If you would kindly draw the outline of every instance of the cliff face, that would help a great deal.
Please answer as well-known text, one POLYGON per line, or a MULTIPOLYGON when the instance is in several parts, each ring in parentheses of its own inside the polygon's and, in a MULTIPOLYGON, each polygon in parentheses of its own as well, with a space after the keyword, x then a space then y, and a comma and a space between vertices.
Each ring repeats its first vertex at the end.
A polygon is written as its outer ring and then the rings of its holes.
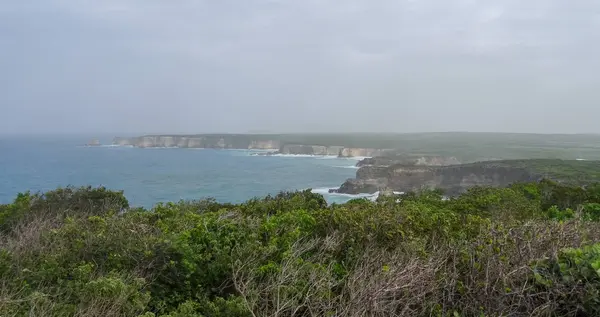
POLYGON ((312 155, 324 155, 339 156, 341 151, 344 149, 340 146, 330 146, 308 145, 297 145, 289 144, 281 147, 279 153, 284 154, 288 154, 297 155, 301 154, 312 155))
POLYGON ((279 149, 280 147, 280 142, 276 140, 269 140, 265 141, 251 141, 249 146, 248 149, 253 149, 270 150, 279 149))
POLYGON ((457 165, 462 163, 457 158, 453 157, 431 156, 405 155, 396 155, 394 156, 382 156, 366 158, 358 162, 356 166, 358 167, 367 166, 390 166, 394 165, 421 166, 440 166, 457 165))
POLYGON ((145 136, 129 138, 114 138, 113 144, 125 146, 133 146, 142 148, 161 147, 197 148, 238 149, 248 149, 277 150, 277 154, 308 155, 321 155, 347 157, 366 156, 375 156, 384 154, 387 150, 367 148, 349 148, 341 146, 332 145, 332 146, 296 144, 284 144, 280 141, 275 139, 253 139, 252 136, 240 135, 226 135, 222 136, 208 135, 202 135, 198 136, 145 136))
POLYGON ((253 140, 246 138, 237 138, 234 136, 227 137, 203 136, 140 136, 142 137, 124 138, 117 137, 113 139, 113 144, 125 146, 133 146, 142 148, 159 147, 197 148, 240 149, 254 149, 275 150, 279 149, 280 145, 279 141, 275 140, 253 140))
POLYGON ((541 180, 542 176, 527 169, 519 167, 506 166, 498 164, 474 163, 472 164, 445 166, 408 166, 396 165, 388 167, 374 166, 363 167, 358 170, 356 178, 346 181, 336 192, 353 194, 364 193, 372 193, 383 190, 390 190, 403 192, 414 191, 423 188, 440 188, 448 195, 456 195, 465 191, 470 187, 477 186, 485 186, 502 187, 517 182, 525 182, 541 180))
POLYGON ((87 143, 86 146, 100 146, 101 144, 99 140, 97 139, 93 139, 87 143))
POLYGON ((387 153, 392 150, 386 149, 363 148, 343 148, 340 152, 339 156, 342 157, 372 157, 385 155, 387 153))
POLYGON ((129 146, 134 144, 131 144, 131 140, 130 138, 116 137, 113 140, 113 145, 125 146, 129 146))

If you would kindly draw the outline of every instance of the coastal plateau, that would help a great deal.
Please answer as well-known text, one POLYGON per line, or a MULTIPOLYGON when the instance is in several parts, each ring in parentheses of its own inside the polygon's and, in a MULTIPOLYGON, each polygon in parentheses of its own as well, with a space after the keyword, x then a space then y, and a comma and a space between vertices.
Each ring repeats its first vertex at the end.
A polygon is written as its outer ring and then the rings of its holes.
POLYGON ((113 144, 124 146, 132 146, 142 148, 167 147, 168 148, 201 148, 224 149, 241 149, 272 150, 271 154, 302 155, 315 155, 349 157, 370 157, 383 155, 390 150, 379 148, 351 147, 342 145, 318 144, 305 144, 291 143, 288 141, 274 138, 268 135, 196 135, 192 136, 172 135, 161 135, 157 136, 144 136, 128 138, 118 137, 114 138, 113 144))
POLYGON ((451 196, 459 194, 474 186, 504 187, 513 183, 537 181, 543 179, 580 184, 586 184, 600 181, 600 161, 589 161, 542 159, 533 159, 531 160, 510 160, 488 161, 465 164, 442 166, 434 166, 422 164, 396 164, 388 166, 374 165, 367 165, 359 168, 355 178, 348 180, 332 192, 351 194, 382 192, 403 192, 414 191, 426 188, 443 190, 447 196, 451 196))

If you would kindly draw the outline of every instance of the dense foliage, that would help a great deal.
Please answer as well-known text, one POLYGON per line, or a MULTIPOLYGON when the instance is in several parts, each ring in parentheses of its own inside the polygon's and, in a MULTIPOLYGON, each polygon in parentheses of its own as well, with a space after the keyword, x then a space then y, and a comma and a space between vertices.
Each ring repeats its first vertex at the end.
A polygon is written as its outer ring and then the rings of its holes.
POLYGON ((473 188, 459 197, 446 199, 437 191, 409 193, 401 197, 382 197, 376 202, 356 199, 345 204, 328 206, 322 196, 307 191, 281 194, 234 205, 207 200, 160 204, 149 210, 130 208, 122 193, 99 188, 65 188, 41 194, 24 193, 18 195, 12 204, 0 205, 0 316, 402 316, 600 316, 600 208, 600 186, 574 187, 543 181, 539 183, 516 184, 508 188, 473 188))
POLYGON ((529 159, 525 160, 508 160, 493 162, 481 162, 473 164, 488 165, 496 164, 500 166, 505 166, 511 168, 521 168, 528 171, 532 174, 544 176, 546 178, 574 184, 581 184, 592 183, 600 181, 600 161, 584 161, 570 160, 548 159, 529 159))

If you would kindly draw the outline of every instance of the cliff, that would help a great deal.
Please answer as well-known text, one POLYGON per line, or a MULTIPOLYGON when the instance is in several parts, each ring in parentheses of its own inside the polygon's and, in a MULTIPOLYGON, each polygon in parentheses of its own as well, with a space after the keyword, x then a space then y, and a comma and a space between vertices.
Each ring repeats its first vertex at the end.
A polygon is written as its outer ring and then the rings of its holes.
POLYGON ((112 144, 124 146, 132 146, 142 148, 162 147, 191 148, 239 149, 248 149, 277 150, 276 154, 309 155, 337 156, 344 157, 367 157, 376 156, 384 154, 390 150, 371 148, 359 148, 347 147, 339 145, 318 145, 286 143, 285 140, 277 139, 278 135, 210 135, 178 136, 163 135, 159 136, 144 136, 128 138, 115 137, 112 144))
POLYGON ((372 157, 384 155, 388 152, 393 150, 387 149, 365 148, 344 148, 340 153, 339 157, 372 157))
POLYGON ((128 138, 117 137, 113 139, 113 144, 124 146, 131 146, 143 148, 160 147, 193 148, 239 149, 247 149, 278 150, 280 147, 280 141, 260 138, 255 139, 242 135, 210 135, 188 136, 171 136, 165 135, 163 136, 144 136, 128 138))
POLYGON ((539 160, 515 160, 480 162, 460 165, 442 166, 397 165, 387 166, 368 166, 362 167, 357 171, 356 178, 347 180, 336 192, 349 194, 368 193, 373 193, 377 191, 390 190, 402 192, 413 191, 423 188, 435 188, 442 189, 447 195, 451 196, 459 194, 474 186, 484 186, 501 187, 520 182, 538 181, 544 178, 552 179, 556 181, 583 184, 600 181, 600 161, 569 161, 537 159, 539 160))
POLYGON ((276 153, 281 154, 296 154, 319 155, 347 157, 370 157, 384 154, 389 150, 384 149, 364 148, 349 148, 341 146, 303 145, 292 144, 294 145, 285 145, 276 153))
MULTIPOLYGON (((270 150, 283 150, 282 153, 299 153, 282 148, 286 145, 305 145, 332 148, 325 151, 305 148, 309 152, 330 154, 338 151, 333 147, 342 147, 341 156, 363 157, 388 156, 409 153, 413 155, 417 153, 422 156, 431 156, 456 157, 461 163, 469 162, 486 161, 492 159, 504 160, 511 159, 553 158, 558 159, 575 159, 600 160, 600 135, 547 135, 492 133, 457 133, 410 133, 406 134, 388 133, 303 133, 281 134, 206 134, 184 135, 151 135, 129 138, 115 138, 115 144, 145 147, 166 146, 209 148, 234 148, 245 149, 252 148, 270 150)), ((300 154, 309 154, 302 150, 300 154)))
POLYGON ((438 166, 457 165, 462 163, 455 157, 411 155, 397 155, 389 156, 385 156, 370 157, 362 160, 356 164, 357 167, 368 166, 383 166, 402 165, 415 166, 413 165, 422 166, 438 166))
POLYGON ((344 147, 338 146, 332 146, 310 145, 291 144, 287 144, 282 146, 278 153, 281 154, 286 154, 297 155, 301 154, 310 155, 321 155, 338 156, 344 147))
POLYGON ((93 139, 89 141, 86 145, 87 146, 100 146, 101 144, 101 142, 97 139, 93 139))

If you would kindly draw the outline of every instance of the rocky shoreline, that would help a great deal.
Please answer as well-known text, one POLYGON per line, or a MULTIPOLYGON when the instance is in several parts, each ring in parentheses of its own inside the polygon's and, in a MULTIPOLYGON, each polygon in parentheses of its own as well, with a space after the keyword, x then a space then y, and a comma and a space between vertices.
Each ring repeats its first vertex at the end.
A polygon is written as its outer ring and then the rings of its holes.
POLYGON ((270 151, 256 155, 302 155, 352 157, 367 157, 356 164, 358 168, 355 178, 349 179, 338 188, 330 190, 330 193, 353 194, 372 194, 378 192, 406 192, 429 188, 441 189, 449 196, 457 195, 474 186, 502 187, 517 182, 525 182, 538 181, 545 177, 554 180, 567 179, 582 183, 592 180, 600 181, 600 163, 596 161, 557 160, 549 159, 498 160, 464 163, 455 157, 432 154, 423 155, 416 151, 404 150, 399 146, 395 149, 374 147, 375 144, 386 144, 372 140, 353 143, 352 137, 342 138, 338 136, 324 135, 221 135, 208 134, 206 135, 164 135, 123 138, 116 137, 113 141, 113 145, 132 146, 142 148, 160 147, 175 148, 245 149, 270 151), (354 147, 355 145, 368 147, 354 147))
POLYGON ((459 194, 474 186, 484 186, 501 187, 517 182, 539 181, 542 175, 537 175, 525 169, 506 166, 491 165, 476 163, 478 164, 470 164, 447 166, 402 166, 380 167, 364 167, 358 170, 356 178, 347 180, 335 192, 349 194, 372 193, 379 191, 399 191, 403 192, 416 191, 425 188, 431 189, 435 188, 443 190, 447 195, 451 196, 459 194))
POLYGON ((457 165, 462 163, 455 157, 430 156, 422 155, 412 155, 405 154, 401 155, 391 155, 371 157, 363 159, 356 164, 357 167, 370 166, 380 166, 386 167, 394 165, 419 166, 438 166, 457 165))
MULTIPOLYGON (((402 192, 417 191, 421 189, 442 189, 447 196, 454 196, 465 192, 468 188, 476 186, 504 187, 514 183, 539 181, 545 178, 553 181, 586 184, 600 181, 600 162, 569 160, 539 159, 523 160, 507 160, 487 161, 464 164, 434 166, 425 164, 396 164, 388 166, 374 165, 363 165, 367 162, 374 162, 368 159, 361 162, 362 166, 357 170, 355 178, 349 179, 338 188, 330 190, 331 193, 356 194, 372 194, 376 192, 402 192)), ((441 162, 437 159, 429 162, 441 162)))

